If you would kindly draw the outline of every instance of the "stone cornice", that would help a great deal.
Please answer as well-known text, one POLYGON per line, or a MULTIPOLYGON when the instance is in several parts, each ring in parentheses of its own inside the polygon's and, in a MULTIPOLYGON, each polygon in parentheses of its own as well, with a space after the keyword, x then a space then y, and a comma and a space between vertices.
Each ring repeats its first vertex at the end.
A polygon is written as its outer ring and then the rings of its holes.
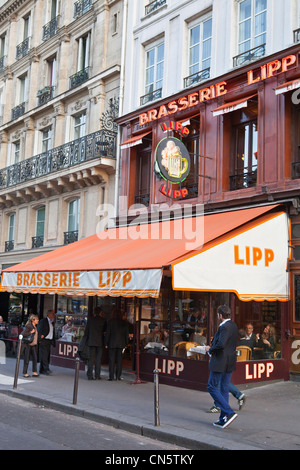
POLYGON ((5 20, 14 14, 19 8, 25 4, 29 0, 8 0, 0 9, 0 24, 5 20))

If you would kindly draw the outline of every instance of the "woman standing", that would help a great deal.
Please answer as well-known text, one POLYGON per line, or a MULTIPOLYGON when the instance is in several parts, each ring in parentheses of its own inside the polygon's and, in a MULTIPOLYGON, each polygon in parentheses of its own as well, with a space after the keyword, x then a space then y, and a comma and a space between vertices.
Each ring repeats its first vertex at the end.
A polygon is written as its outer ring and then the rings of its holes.
POLYGON ((25 326, 25 329, 23 335, 25 337, 30 335, 34 333, 34 337, 32 342, 28 344, 24 344, 24 356, 23 377, 30 377, 27 372, 30 359, 31 356, 32 360, 32 369, 34 378, 40 376, 37 372, 37 351, 38 339, 37 324, 39 323, 39 319, 37 315, 30 315, 29 319, 25 326))

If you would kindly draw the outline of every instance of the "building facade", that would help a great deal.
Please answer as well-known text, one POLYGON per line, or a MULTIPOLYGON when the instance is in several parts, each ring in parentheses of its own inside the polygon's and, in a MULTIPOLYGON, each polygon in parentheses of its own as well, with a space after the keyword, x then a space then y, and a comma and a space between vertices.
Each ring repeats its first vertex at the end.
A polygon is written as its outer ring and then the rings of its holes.
MULTIPOLYGON (((146 220, 151 220, 160 207, 168 211, 175 207, 183 212, 185 207, 203 205, 204 213, 210 214, 271 205, 283 207, 291 225, 289 244, 292 249, 287 257, 290 286, 290 301, 269 300, 244 302, 232 289, 217 289, 217 280, 213 290, 186 288, 181 291, 173 290, 166 270, 165 284, 171 305, 160 303, 156 307, 146 304, 140 313, 140 333, 142 338, 148 337, 154 321, 162 330, 168 326, 172 332, 169 354, 172 367, 167 373, 167 360, 142 352, 142 376, 148 379, 154 366, 160 367, 166 379, 181 384, 185 379, 176 375, 173 363, 181 343, 187 343, 195 332, 196 319, 189 323, 185 318, 194 316, 195 310, 202 310, 205 337, 209 338, 214 331, 213 313, 219 301, 229 303, 235 312, 235 318, 241 330, 251 323, 256 333, 262 333, 267 324, 276 330, 275 346, 270 357, 280 359, 272 365, 273 377, 287 377, 290 372, 299 372, 299 265, 297 233, 299 201, 298 147, 299 69, 299 1, 246 0, 236 1, 180 1, 129 2, 125 80, 125 97, 123 115, 118 121, 122 129, 122 167, 120 184, 120 224, 124 219, 134 220, 135 204, 139 204, 146 220), (159 156, 168 139, 183 158, 178 165, 164 157, 159 163, 159 156), (185 174, 186 157, 183 146, 191 157, 185 174)), ((256 368, 265 366, 244 364, 243 368, 238 364, 238 382, 250 382, 257 377, 256 368)), ((186 383, 193 382, 194 373, 189 361, 183 361, 187 372, 186 383)), ((251 265, 249 246, 244 260, 236 259, 237 263, 251 265)), ((263 357, 252 350, 252 361, 263 357)), ((203 384, 206 379, 203 371, 203 384)))
MULTIPOLYGON (((20 1, 8 0, 0 4, 0 98, 1 106, 0 129, 1 142, 0 165, 0 270, 95 233, 99 217, 97 213, 99 205, 114 201, 117 146, 117 127, 113 120, 118 116, 123 2, 111 0, 93 0, 65 1, 58 0, 20 1)), ((7 305, 7 300, 2 302, 4 316, 7 305)))

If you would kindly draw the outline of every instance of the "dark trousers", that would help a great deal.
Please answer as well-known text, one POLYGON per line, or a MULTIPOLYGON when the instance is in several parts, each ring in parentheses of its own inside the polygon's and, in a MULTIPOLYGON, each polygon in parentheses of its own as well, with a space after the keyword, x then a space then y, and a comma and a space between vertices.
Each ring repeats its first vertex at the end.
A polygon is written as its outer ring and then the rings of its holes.
POLYGON ((31 346, 28 344, 29 345, 25 345, 23 353, 24 353, 24 357, 23 374, 27 374, 28 367, 30 360, 30 356, 32 359, 32 372, 36 373, 37 371, 37 345, 31 346))
POLYGON ((49 371, 50 356, 51 344, 51 340, 43 339, 42 339, 39 344, 40 364, 40 373, 47 372, 49 371))
POLYGON ((114 377, 114 373, 116 375, 116 379, 120 379, 122 371, 122 348, 109 348, 109 377, 112 381, 114 377))
POLYGON ((228 416, 234 413, 232 409, 229 404, 229 385, 231 380, 232 372, 226 373, 215 372, 211 371, 210 374, 207 389, 213 399, 215 404, 221 409, 220 418, 221 420, 224 416, 228 416))
POLYGON ((101 368, 102 351, 102 347, 94 346, 90 346, 89 349, 90 355, 88 363, 88 367, 87 374, 88 378, 92 378, 93 376, 93 371, 94 361, 95 363, 95 377, 96 379, 100 378, 101 368))

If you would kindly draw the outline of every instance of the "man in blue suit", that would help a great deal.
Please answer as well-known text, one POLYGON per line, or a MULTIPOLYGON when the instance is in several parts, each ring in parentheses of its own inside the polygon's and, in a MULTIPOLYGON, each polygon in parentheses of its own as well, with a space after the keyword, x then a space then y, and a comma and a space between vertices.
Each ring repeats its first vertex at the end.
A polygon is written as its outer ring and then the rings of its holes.
POLYGON ((236 349, 238 338, 238 327, 231 319, 231 311, 228 306, 224 305, 218 307, 217 311, 218 319, 220 323, 219 327, 213 339, 211 346, 207 346, 206 349, 210 356, 210 360, 209 364, 210 374, 207 389, 214 401, 221 411, 219 421, 213 425, 223 429, 228 427, 238 416, 232 409, 229 404, 229 386, 232 374, 236 367, 236 349))

